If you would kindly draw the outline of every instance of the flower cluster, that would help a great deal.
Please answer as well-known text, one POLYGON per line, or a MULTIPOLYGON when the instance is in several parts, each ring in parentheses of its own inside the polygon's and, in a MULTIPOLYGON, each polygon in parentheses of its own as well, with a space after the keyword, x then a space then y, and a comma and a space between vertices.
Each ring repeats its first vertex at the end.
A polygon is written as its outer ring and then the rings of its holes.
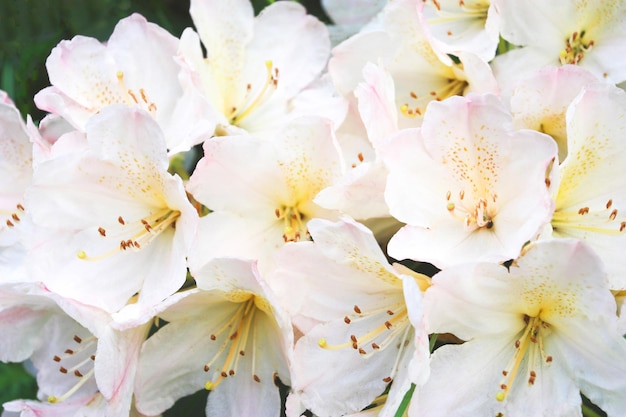
POLYGON ((23 119, 6 94, 0 92, 0 331, 0 361, 32 363, 39 389, 38 399, 6 402, 2 416, 159 416, 183 397, 205 388, 207 416, 405 416, 581 416, 581 393, 611 417, 626 416, 626 317, 620 315, 626 296, 626 94, 619 84, 626 80, 626 1, 456 0, 323 1, 335 24, 328 27, 295 2, 276 1, 255 17, 249 0, 190 0, 194 26, 176 37, 137 14, 121 20, 106 43, 82 35, 59 43, 45 62, 51 85, 35 95, 35 104, 49 114, 37 123, 23 119))

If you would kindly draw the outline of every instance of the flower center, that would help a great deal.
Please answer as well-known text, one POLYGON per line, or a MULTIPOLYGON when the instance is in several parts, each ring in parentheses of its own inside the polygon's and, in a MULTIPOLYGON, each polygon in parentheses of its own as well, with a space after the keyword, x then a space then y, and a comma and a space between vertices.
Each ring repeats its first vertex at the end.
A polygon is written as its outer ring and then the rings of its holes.
POLYGON ((526 325, 520 338, 516 339, 514 344, 515 350, 514 356, 509 362, 507 366, 502 372, 503 377, 500 383, 499 390, 496 395, 497 401, 504 401, 510 390, 516 378, 520 373, 520 368, 523 360, 528 353, 527 367, 528 385, 534 385, 537 376, 536 371, 539 359, 546 363, 551 363, 553 359, 552 356, 546 354, 544 350, 543 337, 550 333, 550 325, 542 321, 539 316, 533 317, 525 315, 524 318, 526 325))
POLYGON ((468 85, 467 81, 454 78, 455 79, 447 79, 446 83, 438 89, 430 91, 424 95, 419 95, 412 90, 409 94, 409 99, 400 107, 400 111, 405 117, 414 118, 422 115, 425 111, 426 107, 429 102, 434 100, 441 101, 449 97, 456 95, 462 95, 465 89, 468 85))
POLYGON ((450 214, 458 220, 462 221, 467 229, 483 228, 491 229, 494 224, 493 219, 495 218, 496 208, 497 194, 491 195, 491 202, 487 199, 483 198, 479 198, 475 204, 469 203, 465 198, 465 191, 460 191, 457 199, 454 199, 451 191, 447 191, 446 198, 447 203, 446 208, 450 214))
POLYGON ((382 378, 384 382, 389 383, 396 371, 404 350, 408 344, 412 328, 408 318, 406 306, 403 302, 399 302, 389 308, 380 309, 367 312, 363 312, 359 306, 355 305, 353 311, 344 317, 344 323, 352 328, 371 329, 360 336, 351 332, 349 340, 336 344, 331 344, 324 338, 318 339, 318 346, 323 349, 332 350, 351 348, 355 350, 362 358, 366 359, 393 346, 399 350, 389 376, 382 378))
POLYGON ((592 49, 595 43, 593 39, 589 39, 588 35, 585 39, 586 32, 584 29, 579 32, 573 32, 565 42, 565 48, 560 51, 559 56, 560 62, 562 65, 569 64, 578 64, 584 57, 585 53, 592 49))
POLYGON ((125 104, 129 106, 135 106, 143 109, 149 112, 153 117, 156 114, 157 108, 156 104, 147 97, 145 90, 141 88, 136 92, 131 89, 127 89, 124 79, 124 74, 122 71, 118 71, 116 74, 117 79, 121 89, 126 94, 123 98, 125 104))
POLYGON ((259 309, 255 303, 262 301, 256 300, 256 296, 247 295, 249 298, 238 306, 234 314, 227 319, 216 332, 210 335, 210 339, 219 345, 213 357, 204 365, 203 370, 208 373, 217 363, 222 363, 215 372, 213 378, 205 383, 205 390, 213 390, 226 378, 235 376, 237 372, 237 368, 240 360, 248 354, 252 355, 251 361, 252 365, 252 377, 255 382, 260 382, 259 376, 255 373, 256 329, 254 322, 259 309), (248 347, 251 348, 249 353, 248 347))
POLYGON ((104 259, 114 254, 132 249, 138 250, 152 242, 155 238, 169 227, 175 228, 175 222, 180 216, 180 211, 165 208, 159 210, 148 216, 132 222, 128 222, 121 216, 118 217, 115 227, 107 229, 103 227, 98 227, 97 232, 104 239, 111 239, 119 244, 109 251, 102 254, 93 256, 88 254, 82 249, 77 252, 77 258, 84 260, 95 261, 104 259))
POLYGON ((48 402, 53 403, 58 403, 68 399, 90 380, 94 373, 94 368, 93 364, 95 357, 97 340, 94 336, 90 336, 84 339, 75 334, 73 337, 74 346, 65 350, 63 354, 55 355, 52 359, 59 364, 59 372, 65 375, 73 375, 78 380, 70 389, 60 396, 49 395, 48 402))
POLYGON ((275 209, 275 214, 276 218, 283 221, 283 240, 286 242, 293 242, 301 240, 303 236, 308 240, 310 236, 306 223, 306 216, 301 212, 297 206, 291 206, 281 205, 280 207, 275 209))
POLYGON ((228 116, 231 124, 237 125, 255 109, 266 102, 277 88, 279 79, 279 69, 273 66, 272 61, 266 61, 265 65, 267 73, 265 81, 261 86, 255 89, 251 84, 247 84, 245 97, 242 105, 238 107, 232 107, 228 116))
POLYGON ((622 214, 620 217, 618 209, 613 206, 613 200, 609 199, 603 207, 591 209, 587 206, 580 207, 577 211, 575 210, 569 211, 557 209, 554 213, 551 223, 554 230, 558 232, 562 230, 575 229, 595 233, 600 233, 612 235, 620 234, 626 230, 626 219, 622 214))

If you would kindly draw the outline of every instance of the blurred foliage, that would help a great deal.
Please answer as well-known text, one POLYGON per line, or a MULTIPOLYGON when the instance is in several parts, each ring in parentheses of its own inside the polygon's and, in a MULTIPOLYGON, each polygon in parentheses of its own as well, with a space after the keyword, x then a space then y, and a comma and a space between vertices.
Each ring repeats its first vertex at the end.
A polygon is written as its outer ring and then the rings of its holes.
POLYGON ((10 363, 8 364, 0 363, 0 404, 17 398, 32 399, 36 398, 37 386, 34 377, 27 372, 21 364, 10 363))

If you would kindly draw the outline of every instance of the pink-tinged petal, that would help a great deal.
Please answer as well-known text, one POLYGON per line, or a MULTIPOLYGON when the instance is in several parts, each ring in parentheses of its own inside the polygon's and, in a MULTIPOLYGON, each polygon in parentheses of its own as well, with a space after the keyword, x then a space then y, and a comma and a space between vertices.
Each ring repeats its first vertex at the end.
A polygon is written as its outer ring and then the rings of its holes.
MULTIPOLYGON (((191 2, 190 13, 207 53, 207 57, 211 60, 210 70, 213 76, 222 82, 217 86, 223 101, 228 97, 243 97, 246 85, 239 82, 243 74, 246 51, 246 45, 252 39, 254 15, 251 3, 245 0, 230 1, 226 0, 215 1, 211 0, 195 0, 191 2), (223 16, 228 16, 227 20, 223 16)), ((217 107, 221 109, 231 103, 217 103, 217 107)))
POLYGON ((610 416, 618 416, 626 413, 626 405, 624 401, 624 396, 626 392, 626 381, 624 377, 626 370, 623 359, 626 354, 626 342, 620 333, 615 331, 615 320, 604 320, 584 321, 569 324, 568 328, 563 328, 563 334, 554 335, 559 339, 550 346, 558 356, 566 358, 567 367, 570 374, 580 388, 581 392, 610 416))
POLYGON ((368 62, 363 69, 363 74, 364 82, 359 84, 354 93, 359 101, 359 112, 366 127, 369 140, 371 141, 375 148, 390 135, 398 130, 398 116, 395 101, 394 81, 390 74, 383 68, 368 62))
POLYGON ((552 135, 559 147, 559 161, 563 161, 567 154, 567 139, 565 115, 567 108, 584 86, 596 82, 596 78, 585 69, 571 65, 560 67, 546 67, 518 83, 513 92, 511 99, 511 108, 516 128, 524 128, 537 130, 552 135))
MULTIPOLYGON (((125 414, 113 414, 111 411, 107 410, 106 403, 100 394, 88 395, 66 401, 59 404, 53 404, 46 402, 40 402, 29 400, 16 400, 2 404, 5 410, 11 412, 20 413, 14 415, 21 417, 39 417, 43 416, 50 417, 64 417, 78 415, 86 417, 123 417, 125 414)), ((6 412, 1 415, 5 416, 6 412)))
POLYGON ((43 90, 34 97, 38 108, 62 115, 74 125, 80 128, 84 127, 89 115, 106 105, 124 102, 124 96, 117 78, 114 59, 103 44, 95 39, 76 35, 71 41, 62 41, 53 49, 46 62, 50 82, 54 86, 43 90), (63 107, 66 101, 71 105, 70 110, 78 108, 79 112, 67 112, 63 107))
POLYGON ((148 333, 150 324, 128 330, 120 331, 107 327, 104 333, 99 336, 94 368, 99 390, 108 402, 111 409, 122 414, 129 411, 133 391, 133 387, 140 349, 148 333))
POLYGON ((353 76, 356 74, 361 74, 362 70, 369 61, 369 57, 375 57, 379 56, 384 61, 391 58, 393 54, 393 48, 389 48, 391 41, 388 34, 382 31, 374 31, 360 33, 348 39, 333 49, 331 58, 328 65, 328 71, 339 93, 345 95, 353 91, 358 85, 360 78, 353 76))
POLYGON ((387 170, 381 160, 371 162, 364 162, 349 171, 339 182, 324 189, 315 197, 314 202, 327 209, 337 210, 359 220, 389 216, 389 209, 384 198, 384 193, 386 182, 387 170))
POLYGON ((187 190, 200 202, 216 212, 226 210, 238 213, 253 213, 257 216, 265 217, 274 216, 273 211, 276 199, 286 198, 287 191, 285 188, 280 169, 276 166, 276 151, 270 143, 257 140, 251 137, 243 136, 235 138, 225 137, 217 137, 205 142, 204 147, 204 156, 198 163, 187 186, 187 190), (228 181, 223 180, 228 177, 228 181))
POLYGON ((248 45, 247 70, 246 78, 250 77, 252 71, 257 72, 264 70, 266 60, 271 61, 274 68, 279 70, 277 91, 290 98, 294 96, 314 80, 324 68, 330 51, 330 43, 325 25, 312 15, 307 15, 304 7, 297 3, 291 2, 277 2, 266 7, 254 21, 254 37, 248 45))

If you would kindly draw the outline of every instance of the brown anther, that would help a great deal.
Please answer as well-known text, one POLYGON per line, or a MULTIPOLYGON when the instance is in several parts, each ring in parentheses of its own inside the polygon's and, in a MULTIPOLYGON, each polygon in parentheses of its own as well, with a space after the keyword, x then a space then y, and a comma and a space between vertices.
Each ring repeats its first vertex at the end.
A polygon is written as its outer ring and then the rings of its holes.
POLYGON ((384 323, 387 329, 390 329, 392 327, 392 323, 388 321, 387 321, 384 323))
POLYGON ((104 228, 100 227, 98 229, 99 234, 104 237, 106 237, 106 230, 104 228))
POLYGON ((447 33, 448 36, 452 36, 452 31, 448 30, 447 33))
POLYGON ((260 378, 255 374, 253 376, 254 381, 256 382, 260 382, 260 378))
POLYGON ((137 241, 133 241, 133 246, 137 248, 138 250, 141 246, 140 245, 137 241))
POLYGON ((145 224, 144 227, 147 232, 151 232, 152 231, 152 227, 148 224, 145 224))
POLYGON ((356 336, 354 335, 350 335, 350 338, 353 343, 357 343, 357 341, 358 341, 356 336))
POLYGON ((490 219, 489 219, 486 224, 486 228, 489 229, 491 229, 493 226, 493 221, 490 219))
POLYGON ((205 364, 203 368, 204 372, 208 372, 210 369, 210 367, 209 366, 205 364))
POLYGON ((6 221, 7 226, 10 227, 14 227, 14 225, 8 218, 6 221))
POLYGON ((125 222, 123 218, 121 217, 123 216, 119 216, 118 218, 118 222, 122 225, 125 225, 125 222))
POLYGON ((418 98, 417 94, 412 91, 410 93, 411 98, 416 99, 418 98))
POLYGON ((383 377, 383 382, 387 383, 391 382, 392 378, 389 376, 384 378, 383 377))
POLYGON ((357 158, 358 156, 359 161, 362 162, 364 161, 364 157, 362 153, 358 153, 357 158))
POLYGON ((359 305, 354 305, 354 310, 357 314, 361 314, 361 309, 357 306, 359 305))
POLYGON ((127 94, 132 97, 133 101, 138 104, 138 100, 136 96, 132 91, 133 90, 129 90, 128 89, 127 94))
POLYGON ((389 315, 394 315, 395 313, 391 310, 387 310, 386 314, 387 313, 389 315))
POLYGON ((518 349, 519 349, 520 345, 520 340, 516 340, 515 343, 515 348, 518 349))
POLYGON ((21 211, 24 211, 25 209, 23 205, 19 203, 16 206, 17 209, 21 211))
POLYGON ((280 218, 280 211, 277 207, 275 210, 275 216, 278 218, 280 218))
POLYGON ((507 376, 508 375, 508 371, 504 370, 503 369, 502 374, 503 376, 507 376))
POLYGON ((344 321, 346 324, 350 324, 351 322, 350 318, 347 316, 344 317, 344 321))
POLYGON ((609 209, 612 205, 613 201, 612 203, 612 199, 609 199, 606 204, 606 209, 609 209))
POLYGON ((546 362, 548 363, 552 362, 553 359, 552 356, 551 357, 550 355, 546 357, 546 362))
POLYGON ((613 220, 617 217, 618 211, 617 209, 614 209, 611 213, 609 217, 609 220, 613 220))
POLYGON ((59 372, 66 374, 68 373, 66 372, 68 372, 66 368, 62 367, 60 367, 59 370, 59 372))
POLYGON ((95 360, 96 356, 95 355, 91 355, 90 358, 91 360, 95 360))
POLYGON ((231 369, 232 370, 229 370, 228 374, 230 375, 228 376, 233 376, 235 375, 235 371, 231 369))
POLYGON ((503 384, 500 385, 500 388, 503 390, 507 390, 507 385, 503 383, 503 384))
POLYGON ((15 213, 11 213, 13 214, 11 216, 14 221, 19 222, 20 220, 19 216, 15 213))
POLYGON ((546 178, 545 181, 546 187, 548 187, 549 188, 551 184, 551 180, 548 178, 546 178))
POLYGON ((358 344, 356 343, 352 343, 352 348, 356 350, 358 349, 358 344))
POLYGON ((364 355, 366 354, 366 351, 364 349, 360 348, 358 349, 359 353, 359 354, 364 355))
POLYGON ((236 331, 230 336, 230 340, 233 340, 237 338, 238 336, 238 332, 236 331))
POLYGON ((380 349, 380 346, 377 344, 376 343, 372 343, 371 345, 373 349, 380 349))
POLYGON ((221 374, 222 377, 224 378, 228 377, 228 374, 224 371, 222 371, 221 374))
POLYGON ((212 334, 211 333, 210 338, 211 340, 215 341, 216 339, 216 335, 212 334))
POLYGON ((354 163, 352 165, 351 163, 351 168, 356 168, 357 165, 354 163))
POLYGON ((74 354, 74 351, 70 349, 67 349, 63 352, 66 354, 70 355, 74 354))
POLYGON ((589 212, 589 208, 588 207, 584 207, 580 209, 579 208, 578 214, 580 215, 584 215, 588 213, 589 212))
POLYGON ((435 91, 431 91, 429 94, 432 96, 437 96, 437 93, 435 91))
POLYGON ((244 350, 240 350, 239 353, 240 356, 245 356, 245 352, 244 350))
POLYGON ((82 341, 82 340, 78 335, 74 335, 73 340, 77 343, 81 343, 82 341))
POLYGON ((54 361, 56 362, 60 362, 61 360, 62 359, 58 356, 56 354, 53 358, 54 361))
POLYGON ((249 82, 246 87, 246 88, 249 92, 252 88, 251 84, 249 82))
POLYGON ((78 370, 75 370, 74 373, 75 376, 79 377, 83 377, 82 373, 78 370))
POLYGON ((150 105, 148 107, 148 111, 151 112, 156 112, 157 108, 156 104, 152 103, 150 103, 150 105))
POLYGON ((449 201, 451 197, 451 191, 447 191, 446 196, 446 200, 448 200, 449 201))
POLYGON ((148 101, 146 97, 145 90, 142 88, 140 88, 139 91, 143 101, 146 103, 148 103, 148 101))
POLYGON ((460 190, 459 196, 460 200, 463 200, 465 195, 465 193, 463 189, 461 192, 460 190))
POLYGON ((621 232, 625 230, 623 229, 626 229, 626 222, 621 222, 619 231, 621 232))

